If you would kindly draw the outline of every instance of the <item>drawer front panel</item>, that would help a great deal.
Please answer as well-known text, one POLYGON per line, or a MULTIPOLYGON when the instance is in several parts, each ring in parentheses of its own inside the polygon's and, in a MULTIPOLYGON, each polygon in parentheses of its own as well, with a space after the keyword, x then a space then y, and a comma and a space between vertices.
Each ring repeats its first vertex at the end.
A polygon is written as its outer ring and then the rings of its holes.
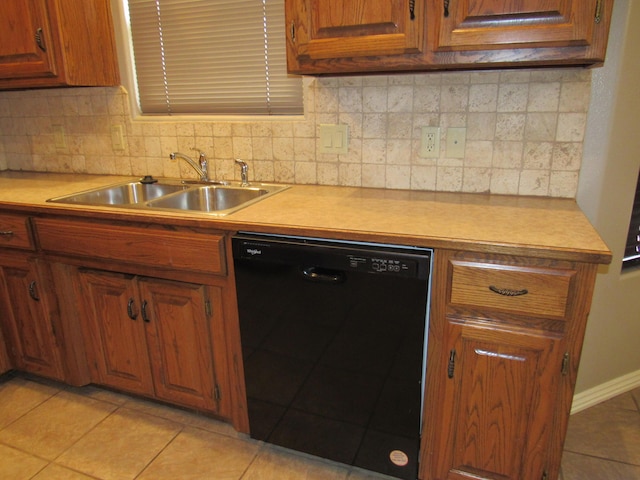
POLYGON ((454 305, 476 307, 483 309, 498 310, 519 314, 565 318, 571 281, 577 272, 570 270, 489 264, 483 263, 452 261, 452 285, 450 302, 454 305))
POLYGON ((216 274, 226 274, 224 251, 224 235, 132 227, 82 222, 75 222, 52 219, 36 219, 36 229, 41 249, 48 253, 104 259, 155 267, 177 269, 216 274))
POLYGON ((33 250, 35 249, 29 227, 29 218, 23 215, 5 214, 0 214, 0 247, 9 247, 33 250))

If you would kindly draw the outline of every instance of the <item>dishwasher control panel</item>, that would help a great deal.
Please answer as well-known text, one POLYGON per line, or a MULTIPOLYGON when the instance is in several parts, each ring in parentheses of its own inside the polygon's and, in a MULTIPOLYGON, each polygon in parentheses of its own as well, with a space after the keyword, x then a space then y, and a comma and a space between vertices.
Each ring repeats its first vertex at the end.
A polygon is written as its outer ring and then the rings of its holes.
POLYGON ((233 257, 237 260, 296 265, 304 269, 334 270, 339 273, 353 271, 365 273, 428 279, 430 267, 431 250, 426 248, 389 245, 295 237, 287 237, 246 234, 237 234, 233 240, 233 257))

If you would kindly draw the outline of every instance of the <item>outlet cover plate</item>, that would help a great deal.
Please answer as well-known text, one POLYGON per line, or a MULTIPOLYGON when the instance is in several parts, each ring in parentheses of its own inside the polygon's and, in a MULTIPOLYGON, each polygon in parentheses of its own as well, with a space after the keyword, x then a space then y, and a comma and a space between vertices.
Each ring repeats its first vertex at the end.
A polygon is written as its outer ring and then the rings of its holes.
POLYGON ((440 154, 440 127, 434 127, 422 126, 421 140, 419 156, 423 158, 439 158, 440 154))
POLYGON ((459 128, 453 127, 447 129, 446 150, 446 158, 465 158, 466 136, 466 128, 459 128))

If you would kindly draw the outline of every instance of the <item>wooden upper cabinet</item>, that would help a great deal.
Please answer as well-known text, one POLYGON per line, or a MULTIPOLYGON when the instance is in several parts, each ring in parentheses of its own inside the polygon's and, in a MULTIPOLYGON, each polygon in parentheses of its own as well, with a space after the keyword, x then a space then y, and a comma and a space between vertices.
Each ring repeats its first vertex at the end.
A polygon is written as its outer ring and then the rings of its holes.
POLYGON ((119 76, 115 46, 113 25, 109 0, 7 0, 2 3, 2 13, 0 17, 0 89, 67 86, 114 86, 119 84, 119 76))
POLYGON ((300 70, 300 61, 354 57, 403 55, 413 53, 418 53, 424 50, 424 34, 425 28, 424 1, 392 0, 379 1, 363 0, 287 0, 285 4, 286 20, 288 31, 287 45, 288 49, 288 64, 290 71, 300 70))
POLYGON ((563 0, 559 1, 539 0, 514 0, 508 1, 486 0, 452 0, 445 8, 444 1, 436 15, 440 20, 437 42, 434 46, 436 50, 463 50, 501 48, 589 46, 592 42, 596 23, 597 7, 601 9, 602 0, 563 0))
POLYGON ((325 0, 286 0, 288 72, 302 74, 326 74, 457 69, 579 65, 592 65, 604 62, 613 4, 612 0, 325 0))
POLYGON ((3 4, 3 13, 0 19, 0 79, 21 78, 37 76, 55 76, 56 72, 54 49, 46 47, 52 45, 51 38, 52 27, 50 21, 45 0, 26 0, 24 1, 8 1, 3 4))

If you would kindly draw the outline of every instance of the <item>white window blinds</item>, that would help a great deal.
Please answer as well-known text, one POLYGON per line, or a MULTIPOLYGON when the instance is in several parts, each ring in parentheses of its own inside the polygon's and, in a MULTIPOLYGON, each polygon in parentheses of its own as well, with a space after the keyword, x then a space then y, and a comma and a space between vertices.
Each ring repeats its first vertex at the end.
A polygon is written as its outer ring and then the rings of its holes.
POLYGON ((284 0, 128 0, 131 31, 141 111, 145 114, 188 114, 267 115, 302 114, 302 83, 300 78, 287 75, 286 64, 284 13, 284 0))

